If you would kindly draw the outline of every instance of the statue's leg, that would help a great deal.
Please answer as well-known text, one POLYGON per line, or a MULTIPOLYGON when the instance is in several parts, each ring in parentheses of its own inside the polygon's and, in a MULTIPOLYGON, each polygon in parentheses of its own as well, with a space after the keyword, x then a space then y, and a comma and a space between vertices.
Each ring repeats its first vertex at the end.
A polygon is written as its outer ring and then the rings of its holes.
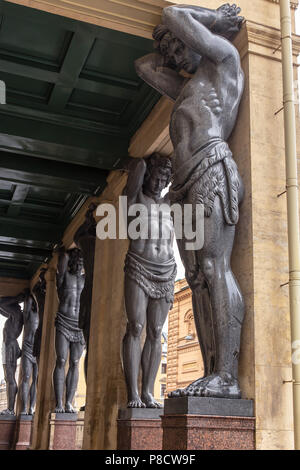
POLYGON ((161 339, 162 329, 168 314, 171 305, 164 299, 150 299, 149 302, 147 312, 147 333, 142 355, 142 369, 143 373, 142 384, 142 400, 146 405, 147 408, 159 408, 163 407, 159 403, 155 401, 153 396, 154 390, 154 384, 159 366, 161 361, 161 339))
POLYGON ((177 240, 180 255, 185 268, 186 277, 192 292, 192 299, 194 319, 199 343, 202 355, 204 370, 204 376, 196 380, 185 389, 179 389, 169 393, 169 398, 175 398, 181 396, 192 395, 196 395, 200 396, 201 392, 201 386, 207 376, 211 375, 214 369, 216 354, 215 340, 210 297, 207 283, 199 266, 198 253, 195 251, 185 249, 186 242, 191 242, 183 238, 182 240, 177 240))
POLYGON ((29 397, 30 380, 32 373, 32 364, 30 360, 25 356, 23 356, 21 360, 22 376, 22 380, 20 389, 21 395, 21 401, 22 405, 21 410, 21 414, 27 414, 28 399, 29 397))
POLYGON ((17 384, 15 378, 16 367, 16 363, 10 363, 8 362, 7 364, 3 364, 5 380, 6 381, 7 395, 7 402, 8 406, 7 410, 5 410, 0 414, 14 414, 14 411, 15 401, 18 389, 17 384))
POLYGON ((53 375, 53 381, 54 389, 56 400, 56 404, 55 413, 61 413, 65 412, 63 405, 63 396, 65 380, 65 367, 68 355, 69 349, 69 342, 63 334, 56 330, 55 342, 56 358, 56 364, 53 375))
POLYGON ((75 343, 70 343, 70 351, 69 364, 69 368, 66 379, 66 403, 65 410, 67 413, 71 413, 75 412, 74 408, 73 408, 72 404, 77 387, 78 383, 79 375, 79 362, 83 352, 84 346, 79 342, 75 343))
POLYGON ((215 349, 215 343, 211 309, 208 287, 203 275, 200 269, 198 259, 197 252, 189 250, 185 250, 185 244, 187 240, 183 239, 177 241, 181 258, 185 267, 187 280, 192 291, 192 299, 194 319, 199 343, 200 345, 202 355, 204 370, 204 378, 213 372, 216 352, 215 349))
POLYGON ((36 401, 36 391, 37 383, 38 371, 38 367, 37 363, 33 364, 32 365, 32 381, 30 389, 30 403, 28 415, 33 415, 35 407, 36 401))
POLYGON ((230 226, 225 223, 220 198, 216 197, 212 215, 205 219, 205 242, 202 250, 197 253, 200 268, 207 284, 210 298, 216 349, 216 357, 214 373, 208 376, 200 388, 202 396, 237 398, 241 397, 238 382, 238 360, 240 348, 240 340, 242 324, 244 316, 244 301, 238 284, 232 272, 230 263, 235 234, 235 226, 230 226))
POLYGON ((148 297, 138 284, 136 283, 126 275, 125 278, 125 303, 128 322, 125 336, 123 340, 123 364, 128 396, 128 407, 135 408, 145 407, 145 405, 140 398, 138 388, 138 379, 141 362, 141 347, 140 343, 141 335, 146 319, 146 313, 148 302, 148 297))

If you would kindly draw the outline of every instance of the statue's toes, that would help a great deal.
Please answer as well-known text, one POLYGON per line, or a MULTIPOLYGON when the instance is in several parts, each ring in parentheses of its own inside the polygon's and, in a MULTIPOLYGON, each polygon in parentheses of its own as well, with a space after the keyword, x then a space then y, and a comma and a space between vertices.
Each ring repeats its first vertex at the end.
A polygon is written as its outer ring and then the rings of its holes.
POLYGON ((194 391, 194 396, 200 397, 201 396, 201 392, 200 388, 196 388, 194 391))
POLYGON ((202 392, 201 390, 201 396, 206 397, 210 397, 211 395, 210 391, 206 388, 203 388, 202 392))

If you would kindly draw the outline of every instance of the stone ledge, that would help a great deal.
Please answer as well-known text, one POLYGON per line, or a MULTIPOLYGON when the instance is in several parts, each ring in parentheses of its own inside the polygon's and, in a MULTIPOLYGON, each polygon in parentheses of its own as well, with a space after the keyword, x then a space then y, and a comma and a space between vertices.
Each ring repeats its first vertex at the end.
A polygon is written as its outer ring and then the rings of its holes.
POLYGON ((215 398, 197 397, 180 397, 178 398, 165 399, 164 404, 164 416, 169 415, 194 415, 209 416, 254 417, 253 400, 215 398))
POLYGON ((118 417, 119 420, 128 420, 135 419, 133 420, 139 419, 143 420, 152 419, 160 419, 160 416, 164 414, 164 410, 163 409, 141 408, 125 408, 119 410, 118 417))

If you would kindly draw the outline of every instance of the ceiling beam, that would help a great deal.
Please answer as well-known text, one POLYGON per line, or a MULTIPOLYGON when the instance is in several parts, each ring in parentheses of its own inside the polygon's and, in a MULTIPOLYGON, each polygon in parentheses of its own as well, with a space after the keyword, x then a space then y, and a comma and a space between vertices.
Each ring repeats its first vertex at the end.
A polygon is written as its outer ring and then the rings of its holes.
POLYGON ((18 245, 26 244, 28 240, 33 246, 36 242, 41 243, 58 243, 60 240, 63 233, 63 227, 58 225, 41 223, 32 221, 26 221, 18 219, 16 220, 0 216, 0 230, 1 238, 5 238, 14 239, 18 245))
POLYGON ((33 79, 51 83, 55 83, 58 81, 59 75, 58 73, 40 68, 27 65, 22 63, 22 64, 11 61, 0 59, 0 71, 11 74, 25 77, 33 79))
POLYGON ((48 256, 52 254, 52 250, 50 249, 45 249, 30 247, 25 247, 14 245, 9 245, 0 243, 0 252, 4 254, 11 255, 11 254, 30 258, 31 260, 38 259, 38 260, 47 258, 48 256))
MULTIPOLYGON (((92 120, 87 120, 67 114, 67 119, 65 114, 48 113, 47 111, 43 111, 39 109, 26 108, 22 106, 18 106, 13 104, 8 104, 0 106, 0 114, 36 120, 45 122, 46 123, 51 123, 62 126, 65 128, 71 128, 95 132, 102 134, 113 136, 124 137, 126 133, 126 130, 118 125, 111 125, 92 120)), ((88 85, 89 79, 80 79, 80 81, 84 82, 82 89, 87 90, 91 86, 92 88, 94 83, 97 87, 102 85, 93 81, 88 85)))
MULTIPOLYGON (((11 260, 25 262, 31 263, 32 262, 38 263, 42 263, 46 257, 35 256, 27 254, 23 254, 11 252, 3 251, 2 251, 0 247, 0 261, 5 260, 11 260)), ((50 252, 48 256, 52 256, 50 252)))
POLYGON ((67 104, 73 91, 76 86, 77 80, 80 74, 95 40, 94 36, 86 33, 88 32, 82 33, 79 32, 74 34, 72 39, 61 69, 60 72, 58 81, 54 87, 49 100, 48 105, 50 109, 56 112, 63 110, 67 104))
MULTIPOLYGON (((122 157, 127 156, 128 150, 128 139, 105 136, 101 134, 97 134, 88 132, 81 133, 81 145, 76 146, 76 142, 72 141, 72 137, 60 139, 58 134, 67 133, 65 129, 61 128, 59 133, 55 134, 58 129, 57 126, 49 126, 52 131, 51 135, 57 135, 57 142, 47 140, 45 133, 45 140, 42 140, 37 128, 42 126, 40 122, 37 126, 36 121, 20 119, 18 129, 14 127, 13 120, 16 124, 17 119, 12 117, 10 123, 7 116, 1 123, 0 142, 0 150, 35 156, 40 158, 86 166, 108 170, 116 168, 122 157), (62 140, 66 141, 69 140, 69 144, 60 142, 62 140), (91 148, 83 148, 83 146, 87 147, 89 144, 91 148)), ((73 133, 79 133, 75 128, 73 133)), ((47 129, 44 129, 48 135, 47 129)))
MULTIPOLYGON (((105 185, 107 175, 105 171, 96 169, 63 163, 54 162, 18 154, 4 152, 0 151, 0 179, 8 181, 17 184, 29 185, 61 191, 68 193, 78 193, 92 195, 96 193, 100 187, 105 185)), ((16 195, 14 194, 12 201, 20 202, 20 196, 25 200, 26 188, 19 188, 16 195)))
MULTIPOLYGON (((30 187, 31 186, 20 184, 19 184, 14 188, 14 192, 11 201, 12 204, 8 207, 7 214, 10 217, 16 217, 19 215, 22 205, 24 202, 28 194, 30 187)), ((1 181, 1 177, 0 175, 0 179, 1 181)))
POLYGON ((53 246, 53 241, 49 240, 39 241, 37 240, 33 241, 29 239, 21 239, 19 235, 18 237, 4 236, 1 232, 0 237, 0 244, 14 247, 17 245, 22 248, 38 249, 43 250, 52 250, 53 246))

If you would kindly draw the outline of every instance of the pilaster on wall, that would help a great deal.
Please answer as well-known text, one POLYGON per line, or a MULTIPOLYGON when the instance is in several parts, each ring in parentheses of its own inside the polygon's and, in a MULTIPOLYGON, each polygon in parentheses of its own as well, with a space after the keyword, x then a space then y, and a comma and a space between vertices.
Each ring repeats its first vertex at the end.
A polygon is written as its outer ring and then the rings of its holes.
MULTIPOLYGON (((239 280, 246 300, 246 318, 243 330, 240 375, 244 398, 254 398, 256 411, 256 445, 258 449, 293 449, 293 425, 292 392, 291 384, 283 382, 291 380, 291 349, 288 287, 279 287, 288 281, 288 259, 286 202, 285 196, 277 197, 285 188, 284 131, 282 105, 282 71, 280 50, 275 51, 280 45, 280 30, 251 22, 247 22, 246 26, 238 37, 236 44, 240 51, 246 78, 246 87, 236 128, 231 138, 230 144, 246 187, 246 195, 240 211, 241 216, 237 231, 236 243, 233 256, 233 269, 239 280)), ((294 65, 300 50, 299 37, 294 36, 294 65)))
POLYGON ((0 278, 0 297, 7 296, 15 296, 22 292, 24 289, 29 288, 30 284, 28 280, 24 279, 10 278, 0 278))
POLYGON ((49 427, 49 421, 50 413, 53 409, 54 403, 54 393, 52 383, 52 376, 55 364, 55 327, 54 323, 58 305, 58 300, 56 288, 56 275, 58 256, 56 253, 50 263, 47 271, 45 275, 46 283, 46 293, 43 323, 40 359, 38 364, 39 368, 35 417, 33 424, 33 435, 31 448, 35 450, 48 450, 50 428, 49 427))
MULTIPOLYGON (((83 449, 95 450, 99 449, 103 450, 116 449, 117 443, 117 417, 119 405, 126 405, 126 391, 121 362, 121 346, 127 323, 124 308, 124 261, 128 246, 128 240, 113 240, 109 239, 103 240, 96 238, 93 291, 91 319, 87 388, 83 449)), ((127 182, 127 173, 115 171, 108 176, 108 184, 101 197, 101 202, 111 204, 115 207, 117 216, 119 211, 118 200, 127 182)))

